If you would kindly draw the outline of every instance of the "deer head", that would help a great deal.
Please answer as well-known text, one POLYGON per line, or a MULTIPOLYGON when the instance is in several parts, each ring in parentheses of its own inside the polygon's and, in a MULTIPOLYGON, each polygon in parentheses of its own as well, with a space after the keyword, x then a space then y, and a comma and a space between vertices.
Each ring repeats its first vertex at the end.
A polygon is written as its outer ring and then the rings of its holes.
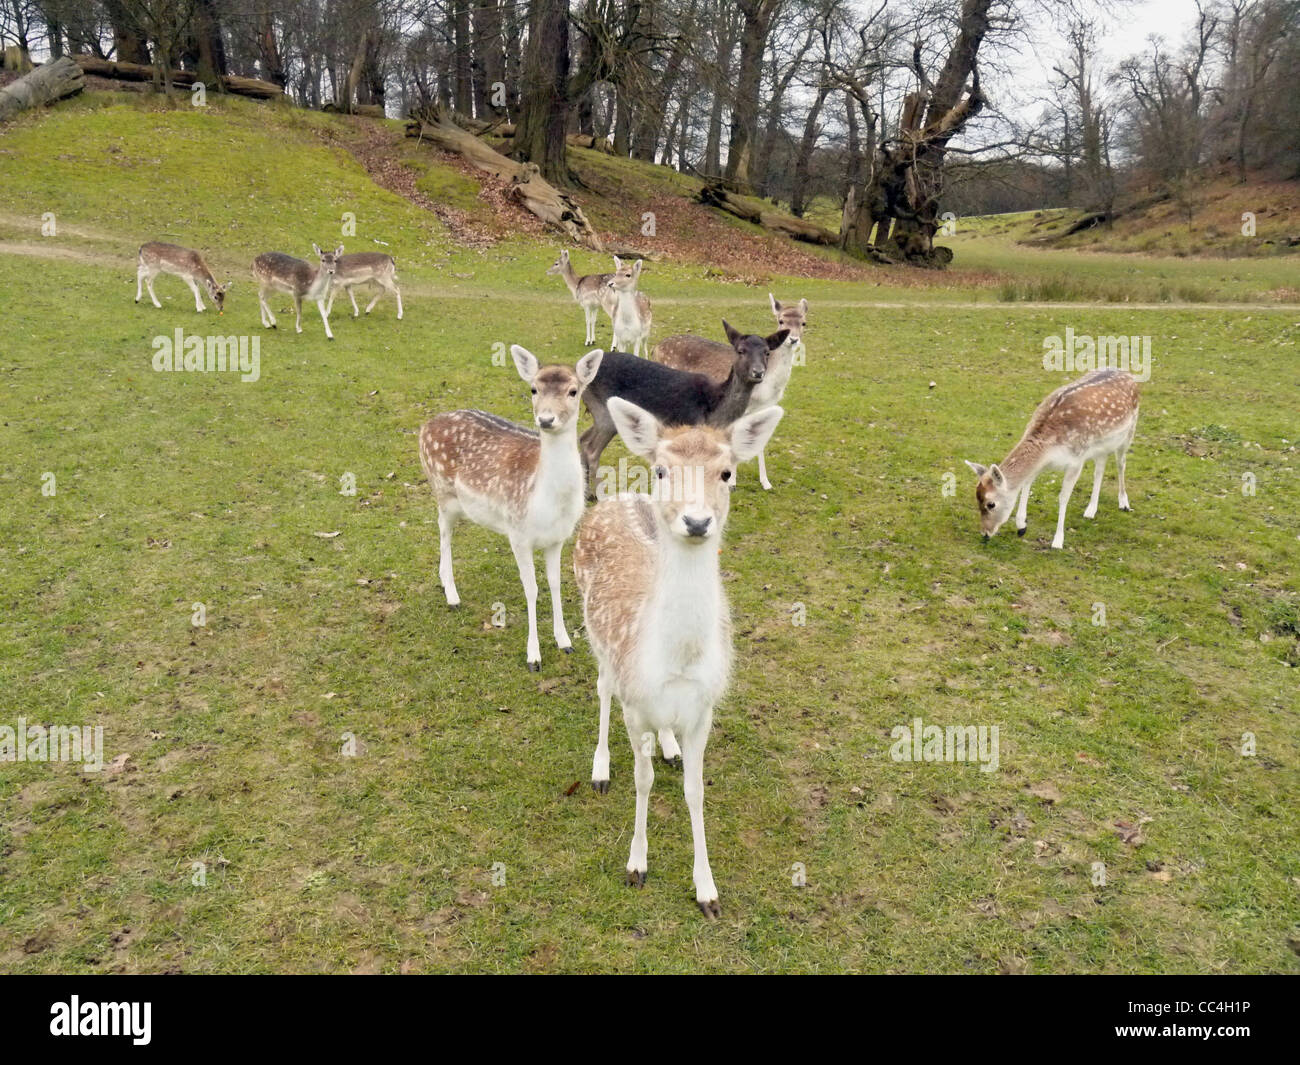
POLYGON ((1017 491, 1011 487, 1004 473, 996 463, 988 467, 966 460, 966 465, 977 475, 976 496, 982 532, 986 540, 995 534, 1011 514, 1017 497, 1017 491))
POLYGON ((546 272, 547 277, 562 272, 569 266, 569 254, 567 249, 560 251, 559 255, 554 263, 546 272))
POLYGON ((574 426, 581 408, 581 393, 596 375, 604 352, 598 349, 590 352, 579 360, 575 368, 559 365, 540 366, 535 356, 521 346, 515 345, 510 350, 519 375, 531 388, 531 402, 535 424, 541 432, 556 434, 574 426))
POLYGON ((611 286, 618 291, 631 291, 636 288, 642 267, 642 261, 638 259, 634 264, 626 263, 616 256, 614 258, 615 272, 610 281, 611 286))
POLYGON ((732 346, 736 356, 733 370, 739 378, 753 384, 761 382, 766 372, 769 353, 778 348, 785 342, 789 334, 788 330, 783 329, 766 338, 750 334, 741 334, 723 320, 722 324, 728 341, 732 346))
POLYGON ((336 273, 337 261, 343 254, 344 246, 340 245, 331 252, 322 251, 314 242, 312 246, 314 252, 320 260, 320 267, 322 272, 331 277, 336 273))
POLYGON ((808 304, 806 299, 800 299, 797 304, 782 304, 769 292, 772 311, 777 319, 778 327, 787 330, 791 344, 796 344, 801 341, 807 314, 808 304))
POLYGON ((608 400, 608 410, 619 433, 630 450, 652 464, 651 498, 660 525, 676 540, 693 545, 709 542, 720 536, 728 515, 730 494, 737 464, 755 457, 764 447, 785 411, 776 405, 742 417, 727 430, 701 426, 665 428, 651 413, 617 396, 608 400))

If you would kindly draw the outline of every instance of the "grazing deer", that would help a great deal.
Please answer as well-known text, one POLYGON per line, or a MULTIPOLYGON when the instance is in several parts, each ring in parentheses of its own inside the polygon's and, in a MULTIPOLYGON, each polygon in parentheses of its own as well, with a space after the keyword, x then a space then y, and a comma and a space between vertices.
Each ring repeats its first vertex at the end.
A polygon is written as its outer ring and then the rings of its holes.
POLYGON ((987 467, 970 461, 966 463, 978 478, 976 496, 984 539, 988 540, 1009 517, 1018 495, 1017 535, 1025 535, 1027 502, 1033 481, 1044 469, 1064 469, 1056 530, 1051 547, 1063 548, 1067 504, 1086 461, 1094 460, 1094 483, 1091 499, 1083 515, 1091 520, 1097 511, 1106 458, 1113 453, 1118 465, 1118 504, 1121 511, 1130 511, 1125 480, 1126 455, 1134 436, 1139 410, 1139 383, 1133 375, 1116 369, 1098 369, 1052 392, 1036 409, 1020 442, 1001 463, 987 467))
POLYGON ((333 252, 324 252, 313 242, 313 251, 320 260, 319 266, 315 267, 303 260, 278 252, 262 253, 253 262, 253 274, 259 286, 258 296, 263 327, 276 328, 277 324, 266 297, 269 292, 280 291, 290 294, 294 302, 296 331, 301 334, 301 306, 304 298, 314 301, 320 311, 327 338, 334 339, 329 324, 326 300, 330 294, 338 259, 343 255, 343 245, 338 246, 333 252))
POLYGON ((583 311, 586 325, 586 344, 596 344, 596 329, 599 312, 603 305, 612 317, 615 298, 608 286, 613 274, 599 274, 579 276, 573 270, 567 249, 561 251, 556 261, 546 272, 548 276, 560 274, 575 300, 583 311))
POLYGON ((732 652, 729 610, 720 577, 719 544, 728 513, 730 490, 737 463, 755 456, 784 413, 776 406, 742 417, 728 430, 706 427, 665 428, 650 412, 615 397, 608 406, 626 446, 654 466, 653 495, 625 494, 592 508, 580 527, 574 549, 574 571, 583 602, 586 631, 598 665, 599 732, 591 779, 597 793, 609 791, 608 729, 612 696, 618 696, 633 753, 636 794, 635 828, 626 869, 628 884, 643 887, 647 872, 646 812, 654 776, 652 757, 656 732, 665 760, 680 756, 694 843, 693 879, 698 906, 707 917, 720 916, 718 897, 708 859, 703 820, 703 759, 714 707, 727 688, 732 652))
MULTIPOLYGON (((783 305, 769 294, 772 309, 779 328, 787 331, 787 339, 781 346, 771 352, 763 380, 753 390, 748 408, 751 412, 781 403, 790 378, 797 349, 802 345, 802 333, 806 323, 808 300, 802 299, 795 305, 783 305)), ((735 355, 729 345, 688 334, 670 337, 656 345, 651 355, 653 360, 678 369, 705 374, 716 382, 725 380, 735 355)), ((765 448, 758 455, 760 483, 765 490, 771 490, 765 463, 765 448)))
POLYGON ((353 291, 354 287, 362 284, 371 283, 378 285, 379 289, 365 309, 368 315, 386 290, 393 295, 397 303, 397 319, 402 320, 403 308, 401 294, 397 285, 395 259, 388 254, 367 252, 342 255, 337 258, 334 276, 326 308, 326 315, 331 314, 335 291, 340 288, 346 290, 353 308, 354 318, 360 315, 353 291))
POLYGON ((633 264, 625 263, 616 256, 614 260, 616 269, 608 284, 612 290, 613 299, 603 298, 602 304, 611 318, 613 331, 611 349, 639 355, 648 353, 648 342, 652 321, 650 299, 636 289, 643 264, 638 260, 633 264))
POLYGON ((437 500, 440 541, 439 575, 449 606, 460 602, 452 570, 451 539, 454 526, 462 517, 508 537, 526 596, 528 614, 527 667, 531 672, 541 669, 536 616, 537 585, 533 553, 539 549, 544 553, 556 644, 568 654, 573 648, 564 623, 560 585, 561 549, 572 535, 583 510, 583 474, 576 443, 581 394, 599 370, 603 354, 598 348, 579 360, 575 369, 560 365, 539 366, 537 358, 517 344, 510 349, 519 374, 531 387, 535 431, 479 410, 464 410, 438 415, 424 425, 419 436, 420 461, 437 500))
POLYGON ((766 338, 736 332, 724 319, 723 326, 731 346, 732 368, 723 381, 717 383, 705 375, 678 370, 621 351, 608 351, 595 379, 584 394, 584 401, 594 420, 579 441, 586 472, 589 499, 594 499, 597 467, 603 451, 618 431, 606 404, 615 395, 646 409, 668 425, 691 425, 706 424, 725 428, 747 412, 753 390, 765 377, 769 353, 784 344, 788 334, 784 329, 766 338))
POLYGON ((159 272, 181 277, 195 296, 196 311, 201 312, 205 310, 199 287, 200 283, 208 293, 219 314, 223 313, 224 299, 231 286, 231 281, 224 286, 218 284, 199 252, 173 244, 160 242, 148 242, 139 247, 137 263, 137 295, 134 302, 139 303, 145 287, 154 306, 158 308, 162 306, 155 294, 153 283, 159 272))

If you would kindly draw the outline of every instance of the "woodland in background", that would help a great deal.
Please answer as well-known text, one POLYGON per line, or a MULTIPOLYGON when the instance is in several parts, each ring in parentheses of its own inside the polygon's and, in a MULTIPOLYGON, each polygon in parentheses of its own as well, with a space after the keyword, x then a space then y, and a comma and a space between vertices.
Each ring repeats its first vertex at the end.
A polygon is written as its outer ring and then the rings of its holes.
POLYGON ((564 154, 570 138, 699 176, 716 202, 734 194, 759 195, 801 219, 815 199, 841 205, 840 246, 885 260, 941 265, 951 254, 933 242, 945 212, 961 215, 1057 206, 1080 207, 1094 223, 1112 218, 1118 203, 1152 195, 1176 198, 1191 213, 1196 175, 1207 166, 1232 167, 1240 178, 1261 167, 1295 177, 1300 167, 1300 0, 1203 0, 1187 41, 1133 41, 1134 56, 1110 68, 1098 59, 1099 13, 1123 27, 1123 0, 302 0, 0 0, 0 38, 14 66, 71 53, 152 66, 167 89, 177 69, 211 86, 230 74, 271 82, 304 107, 379 108, 394 118, 415 112, 471 130, 509 132, 512 154, 561 191, 578 185, 564 154), (1018 98, 1027 54, 1050 56, 1052 83, 1039 100, 1018 98))

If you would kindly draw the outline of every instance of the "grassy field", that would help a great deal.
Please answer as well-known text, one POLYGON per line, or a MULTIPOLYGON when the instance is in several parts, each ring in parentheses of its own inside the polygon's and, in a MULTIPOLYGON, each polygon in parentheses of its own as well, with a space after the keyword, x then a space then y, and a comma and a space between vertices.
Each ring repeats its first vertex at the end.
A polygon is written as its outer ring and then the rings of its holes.
MULTIPOLYGON (((881 273, 880 283, 771 279, 779 298, 809 298, 808 364, 797 369, 767 462, 776 490, 762 493, 754 466, 742 467, 722 562, 736 625, 737 670, 706 755, 706 826, 724 916, 706 923, 693 904, 689 826, 677 772, 660 769, 650 809, 651 880, 641 892, 622 884, 633 815, 630 756, 615 725, 611 793, 587 787, 596 728, 595 668, 582 638, 568 658, 543 639, 541 675, 525 672, 523 594, 505 541, 466 526, 456 540, 461 610, 448 610, 438 585, 435 507, 419 472, 414 432, 432 412, 471 405, 523 420, 527 390, 493 346, 520 342, 548 361, 581 356, 582 316, 546 268, 555 248, 519 237, 480 251, 458 248, 435 217, 380 189, 317 128, 328 119, 240 107, 204 114, 82 101, 0 134, 0 301, 3 311, 0 550, 0 722, 103 725, 105 767, 0 761, 0 971, 588 971, 1297 972, 1300 946, 1300 485, 1297 467, 1300 306, 1223 308, 1269 280, 1227 281, 1224 262, 1177 261, 1207 299, 1159 308, 999 299, 1000 288, 1042 274, 1036 254, 970 236, 956 254, 992 279, 881 273), (1083 520, 1087 475, 1072 503, 1064 551, 1049 550, 1059 476, 1038 482, 1026 536, 980 541, 966 460, 1001 459, 1041 397, 1067 379, 1042 369, 1043 338, 1065 331, 1150 335, 1155 361, 1128 470, 1133 513, 1118 513, 1112 473, 1096 520, 1083 520), (336 308, 331 344, 312 309, 302 333, 261 330, 247 264, 258 251, 334 240, 344 211, 358 217, 352 248, 387 246, 398 258, 407 317, 386 301, 360 322, 336 308), (157 281, 165 310, 134 304, 134 247, 149 237, 202 246, 236 283, 224 318, 197 315, 179 280, 157 281), (153 340, 176 329, 259 337, 260 380, 152 370, 153 340), (1000 767, 892 761, 891 730, 918 717, 928 724, 999 726, 1000 767), (58 236, 39 236, 42 213, 55 212, 58 236)), ((766 289, 705 278, 705 267, 657 263, 642 284, 655 303, 655 334, 717 331, 717 318, 766 329, 766 289)), ((1136 286, 1156 288, 1166 263, 1128 258, 1136 286)), ((566 554, 566 607, 571 629, 581 621, 566 554)))

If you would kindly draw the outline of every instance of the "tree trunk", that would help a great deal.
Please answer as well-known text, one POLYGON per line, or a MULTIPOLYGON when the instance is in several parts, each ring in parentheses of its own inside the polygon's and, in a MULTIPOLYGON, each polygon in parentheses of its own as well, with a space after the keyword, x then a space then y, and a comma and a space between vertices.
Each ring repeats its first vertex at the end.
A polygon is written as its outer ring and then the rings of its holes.
POLYGON ((773 13, 779 0, 736 0, 744 19, 740 45, 740 55, 727 161, 724 178, 733 187, 742 192, 752 191, 753 153, 757 146, 759 101, 763 58, 773 13))
POLYGON ((84 72, 70 57, 63 57, 39 67, 0 90, 0 122, 21 111, 51 103, 57 100, 80 92, 84 87, 84 72))
POLYGON ((529 12, 529 40, 525 62, 521 113, 514 142, 516 157, 536 164, 543 178, 556 186, 571 185, 566 156, 566 142, 568 107, 568 82, 570 67, 568 20, 568 0, 533 0, 529 12))
POLYGON ((103 0, 103 6, 113 30, 114 54, 118 61, 131 63, 148 64, 151 62, 146 34, 131 16, 122 0, 103 0))
POLYGON ((473 101, 473 88, 471 67, 472 47, 469 28, 469 0, 453 0, 451 8, 454 43, 455 109, 466 116, 472 116, 474 112, 473 101))
POLYGON ((217 91, 222 89, 221 78, 229 72, 218 12, 214 0, 195 0, 194 15, 194 44, 197 57, 196 70, 199 81, 217 91))
POLYGON ((802 218, 806 207, 805 197, 809 179, 809 173, 812 153, 820 130, 817 123, 822 108, 831 90, 830 83, 825 83, 820 87, 807 116, 794 167, 791 196, 791 213, 798 218, 802 218))

